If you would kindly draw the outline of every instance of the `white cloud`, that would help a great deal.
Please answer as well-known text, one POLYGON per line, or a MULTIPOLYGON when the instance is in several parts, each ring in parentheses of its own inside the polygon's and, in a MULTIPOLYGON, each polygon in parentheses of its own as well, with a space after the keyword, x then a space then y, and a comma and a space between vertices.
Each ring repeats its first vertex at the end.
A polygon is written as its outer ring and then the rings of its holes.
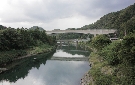
POLYGON ((79 28, 83 26, 94 22, 102 16, 110 12, 117 11, 128 6, 133 4, 134 2, 134 0, 112 0, 114 1, 110 0, 76 0, 78 1, 72 0, 2 0, 0 4, 0 24, 4 25, 8 27, 9 26, 17 28, 18 27, 25 27, 29 28, 35 25, 42 27, 47 30, 58 29, 74 28, 79 28))
POLYGON ((84 55, 79 55, 77 54, 73 55, 69 53, 63 52, 62 50, 58 50, 59 52, 54 53, 54 55, 52 56, 59 57, 57 56, 61 57, 84 57, 84 55), (62 56, 60 56, 60 55, 61 55, 62 56))

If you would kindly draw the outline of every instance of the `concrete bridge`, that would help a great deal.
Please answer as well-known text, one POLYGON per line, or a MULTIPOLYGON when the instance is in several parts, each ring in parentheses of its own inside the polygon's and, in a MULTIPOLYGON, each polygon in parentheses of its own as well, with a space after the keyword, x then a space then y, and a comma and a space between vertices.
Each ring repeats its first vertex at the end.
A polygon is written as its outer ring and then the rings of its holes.
POLYGON ((66 61, 88 61, 89 60, 88 57, 53 57, 49 60, 53 60, 66 61))
POLYGON ((67 33, 77 33, 90 34, 96 35, 97 34, 107 34, 116 32, 116 30, 114 29, 99 29, 85 30, 60 30, 56 29, 58 30, 46 31, 47 34, 54 34, 67 33))

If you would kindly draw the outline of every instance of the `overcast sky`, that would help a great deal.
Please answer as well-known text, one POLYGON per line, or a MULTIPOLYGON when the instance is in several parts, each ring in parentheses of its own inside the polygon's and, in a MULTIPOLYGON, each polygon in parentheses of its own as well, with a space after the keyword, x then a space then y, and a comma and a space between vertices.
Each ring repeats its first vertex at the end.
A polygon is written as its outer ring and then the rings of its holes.
POLYGON ((3 26, 18 28, 16 27, 22 28, 20 27, 29 28, 33 26, 37 26, 42 27, 46 30, 60 29, 75 28, 79 28, 85 25, 87 25, 93 23, 99 19, 104 15, 108 13, 118 11, 127 7, 128 6, 133 5, 135 2, 135 0, 0 0, 0 25, 5 25, 3 26))

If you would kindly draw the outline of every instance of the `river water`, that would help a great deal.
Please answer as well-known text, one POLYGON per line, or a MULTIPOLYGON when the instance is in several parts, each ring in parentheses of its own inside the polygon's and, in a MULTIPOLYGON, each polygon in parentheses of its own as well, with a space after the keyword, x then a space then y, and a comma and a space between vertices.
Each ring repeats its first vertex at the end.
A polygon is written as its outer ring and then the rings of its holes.
POLYGON ((5 72, 0 74, 0 85, 80 85, 80 83, 81 79, 86 72, 90 69, 88 61, 67 61, 51 60, 51 57, 88 57, 90 53, 89 52, 84 50, 80 48, 77 48, 73 46, 60 46, 62 47, 58 47, 56 51, 49 54, 42 54, 34 56, 20 60, 17 61, 6 67, 11 69, 5 72))

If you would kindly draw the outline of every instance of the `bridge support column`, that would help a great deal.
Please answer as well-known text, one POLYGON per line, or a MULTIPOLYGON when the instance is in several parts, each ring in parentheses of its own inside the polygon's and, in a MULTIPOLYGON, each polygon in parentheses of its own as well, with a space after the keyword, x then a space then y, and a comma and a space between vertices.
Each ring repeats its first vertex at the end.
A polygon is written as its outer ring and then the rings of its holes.
POLYGON ((87 46, 85 44, 85 50, 87 50, 87 46))
POLYGON ((91 34, 87 34, 87 40, 90 40, 90 36, 89 35, 91 34))
POLYGON ((94 34, 94 36, 95 38, 97 34, 94 34))
POLYGON ((76 42, 76 51, 78 48, 78 39, 76 42))
POLYGON ((60 39, 60 35, 58 34, 56 34, 56 39, 59 40, 60 39))
POLYGON ((60 41, 60 47, 62 50, 62 41, 60 41))
POLYGON ((78 41, 76 41, 76 45, 78 46, 78 41))

